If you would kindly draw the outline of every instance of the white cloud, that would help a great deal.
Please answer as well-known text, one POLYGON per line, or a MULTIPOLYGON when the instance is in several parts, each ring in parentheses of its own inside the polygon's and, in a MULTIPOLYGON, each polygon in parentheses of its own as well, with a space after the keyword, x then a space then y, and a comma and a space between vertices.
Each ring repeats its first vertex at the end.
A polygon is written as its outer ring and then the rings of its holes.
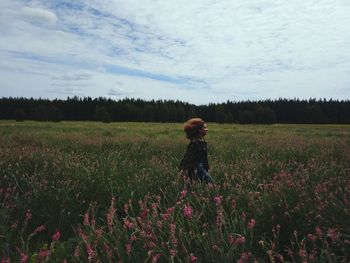
MULTIPOLYGON (((38 77, 32 77, 43 91, 61 86, 80 85, 80 93, 87 96, 120 96, 124 94, 145 98, 177 98, 192 102, 201 103, 224 101, 231 98, 248 99, 291 97, 348 97, 346 90, 350 83, 348 71, 350 59, 350 2, 338 0, 302 1, 264 0, 228 1, 197 0, 189 1, 119 0, 27 1, 25 5, 19 0, 3 0, 0 6, 0 80, 5 79, 10 72, 26 79, 30 74, 45 75, 41 85, 38 77), (120 81, 124 85, 112 86, 116 81, 120 81)), ((0 91, 0 95, 9 94, 12 90, 0 91)))
POLYGON ((21 9, 20 14, 24 19, 30 21, 30 22, 46 24, 51 25, 55 25, 57 21, 57 17, 53 12, 39 8, 33 8, 25 6, 21 9))

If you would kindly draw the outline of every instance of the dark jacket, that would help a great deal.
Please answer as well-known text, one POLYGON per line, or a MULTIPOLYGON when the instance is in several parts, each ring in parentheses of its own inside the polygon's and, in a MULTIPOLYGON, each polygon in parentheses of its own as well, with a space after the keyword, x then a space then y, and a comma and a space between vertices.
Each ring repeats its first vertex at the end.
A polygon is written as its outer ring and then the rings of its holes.
POLYGON ((180 170, 184 171, 188 176, 192 177, 196 168, 199 163, 203 163, 203 167, 207 172, 209 169, 209 167, 207 155, 207 144, 205 140, 203 139, 196 138, 192 140, 191 141, 188 146, 183 158, 180 164, 180 170))

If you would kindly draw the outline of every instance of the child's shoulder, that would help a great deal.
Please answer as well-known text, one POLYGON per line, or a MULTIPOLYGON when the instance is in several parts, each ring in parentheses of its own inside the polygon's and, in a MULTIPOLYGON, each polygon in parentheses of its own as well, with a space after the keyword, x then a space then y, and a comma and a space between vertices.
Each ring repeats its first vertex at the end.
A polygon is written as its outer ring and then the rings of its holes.
POLYGON ((206 143, 204 139, 200 138, 193 138, 190 142, 190 143, 197 144, 201 144, 206 143))

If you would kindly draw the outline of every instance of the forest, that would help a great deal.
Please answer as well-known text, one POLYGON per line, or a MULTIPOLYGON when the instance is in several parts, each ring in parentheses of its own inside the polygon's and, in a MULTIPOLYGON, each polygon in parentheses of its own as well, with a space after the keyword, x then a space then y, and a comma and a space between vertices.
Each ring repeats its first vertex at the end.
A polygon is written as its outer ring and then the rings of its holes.
POLYGON ((116 122, 182 122, 192 117, 200 117, 209 122, 225 123, 258 124, 288 123, 293 124, 350 124, 350 100, 342 100, 310 99, 306 100, 296 99, 287 99, 248 101, 228 101, 224 103, 212 103, 205 105, 196 105, 181 101, 165 100, 147 100, 127 98, 116 100, 102 97, 96 98, 75 96, 64 99, 56 99, 52 100, 39 98, 18 98, 6 97, 0 98, 0 119, 14 119, 18 121, 30 120, 47 121, 89 121, 116 122))

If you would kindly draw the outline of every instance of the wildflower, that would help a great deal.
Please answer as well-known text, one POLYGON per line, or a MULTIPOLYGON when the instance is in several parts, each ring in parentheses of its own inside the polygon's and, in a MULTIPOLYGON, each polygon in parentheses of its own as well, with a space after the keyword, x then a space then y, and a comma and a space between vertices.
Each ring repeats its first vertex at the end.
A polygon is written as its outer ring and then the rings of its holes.
POLYGON ((88 212, 84 214, 84 221, 83 222, 84 226, 90 225, 89 224, 89 216, 88 212))
POLYGON ((125 203, 123 209, 125 213, 128 213, 129 208, 129 204, 127 203, 125 203))
POLYGON ((27 262, 29 258, 28 255, 22 252, 20 254, 20 263, 26 263, 27 262))
POLYGON ((339 240, 339 232, 335 229, 328 229, 327 233, 327 237, 329 237, 330 238, 332 242, 335 242, 339 240))
POLYGON ((25 222, 27 222, 32 218, 32 214, 30 210, 27 210, 25 216, 25 222))
POLYGON ((34 233, 39 233, 45 230, 45 225, 41 225, 37 227, 34 231, 34 233))
POLYGON ((180 192, 181 197, 184 198, 185 198, 187 194, 187 190, 184 190, 180 192))
POLYGON ((114 207, 110 207, 108 212, 107 215, 107 223, 110 234, 113 230, 113 221, 115 210, 115 208, 114 207))
POLYGON ((78 244, 75 248, 74 255, 74 257, 79 258, 80 254, 80 249, 78 244))
POLYGON ((242 222, 245 223, 246 219, 246 213, 244 212, 241 213, 242 222))
POLYGON ((249 261, 250 253, 243 252, 241 255, 240 259, 237 260, 237 263, 244 263, 249 261))
POLYGON ((230 244, 234 244, 235 240, 232 234, 228 234, 227 238, 229 243, 230 244))
POLYGON ((218 212, 217 210, 216 225, 219 227, 221 227, 223 222, 223 213, 220 209, 218 212))
POLYGON ((93 249, 90 244, 86 244, 86 251, 88 255, 88 259, 90 259, 94 258, 95 254, 94 250, 93 249))
POLYGON ((158 254, 152 257, 152 263, 157 263, 159 259, 161 256, 161 254, 158 254))
POLYGON ((255 219, 251 219, 248 223, 247 226, 248 230, 252 230, 254 227, 256 222, 255 219))
POLYGON ((322 231, 320 227, 318 226, 315 227, 315 232, 319 239, 320 238, 322 237, 322 231))
POLYGON ((160 229, 162 229, 163 225, 162 221, 158 220, 156 223, 157 227, 160 229))
POLYGON ((170 214, 172 214, 174 212, 175 208, 173 207, 171 207, 167 209, 167 213, 170 214))
POLYGON ((124 228, 129 229, 131 229, 133 226, 133 224, 128 218, 124 220, 124 228))
POLYGON ((85 234, 81 228, 79 228, 78 231, 79 236, 86 242, 88 240, 88 236, 85 234))
POLYGON ((60 230, 56 230, 56 231, 52 236, 52 240, 54 241, 58 241, 61 235, 62 234, 58 231, 60 230))
POLYGON ((176 227, 176 225, 172 223, 169 225, 169 226, 171 234, 174 235, 175 235, 176 227))
POLYGON ((307 236, 308 240, 312 241, 313 243, 316 239, 316 236, 312 234, 308 234, 307 236))
POLYGON ((125 245, 125 247, 127 254, 130 254, 132 250, 132 245, 129 243, 125 245))
POLYGON ((190 255, 190 261, 192 262, 196 262, 198 258, 194 255, 193 254, 192 252, 190 255))
POLYGON ((39 253, 39 257, 44 258, 48 257, 50 255, 50 251, 48 250, 41 250, 39 253))
POLYGON ((11 225, 11 229, 14 230, 18 227, 18 222, 17 221, 15 222, 11 225))
POLYGON ((212 247, 213 250, 216 251, 220 251, 219 247, 217 246, 219 245, 214 244, 212 247))
POLYGON ((142 208, 141 214, 141 218, 144 219, 148 216, 149 212, 149 209, 144 208, 143 210, 142 208))
POLYGON ((1 261, 1 263, 10 263, 10 259, 8 258, 2 258, 1 261))
POLYGON ((193 213, 193 208, 192 210, 191 206, 187 205, 183 208, 183 214, 185 218, 189 218, 190 219, 192 217, 193 213))
POLYGON ((173 257, 175 257, 177 253, 178 252, 174 249, 172 249, 168 252, 170 252, 170 256, 173 257))
POLYGON ((243 237, 239 237, 235 240, 235 244, 239 245, 240 244, 244 244, 246 240, 245 241, 245 237, 241 236, 243 237))
POLYGON ((163 220, 166 221, 169 219, 170 215, 171 214, 165 213, 163 214, 161 214, 163 220))
POLYGON ((216 196, 215 195, 214 199, 216 206, 220 206, 221 203, 223 199, 224 198, 220 195, 216 196))
POLYGON ((97 230, 96 228, 96 238, 99 239, 102 237, 103 233, 103 229, 102 228, 98 228, 97 230))
POLYGON ((307 257, 307 253, 305 249, 300 249, 299 252, 299 256, 304 259, 305 258, 307 257))
POLYGON ((235 208, 236 210, 237 204, 235 200, 232 200, 231 204, 231 208, 234 210, 235 208))

